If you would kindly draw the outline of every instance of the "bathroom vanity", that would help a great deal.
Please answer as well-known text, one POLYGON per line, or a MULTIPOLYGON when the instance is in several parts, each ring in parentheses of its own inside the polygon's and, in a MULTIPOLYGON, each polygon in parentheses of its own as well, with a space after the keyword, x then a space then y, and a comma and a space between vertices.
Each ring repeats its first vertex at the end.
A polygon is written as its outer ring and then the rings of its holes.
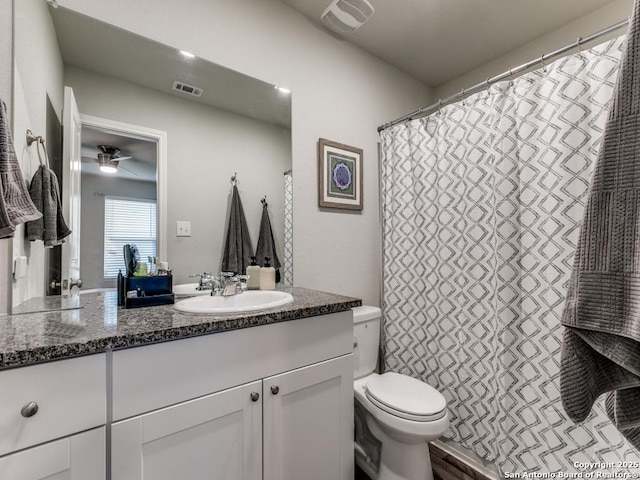
POLYGON ((7 316, 0 319, 0 478, 15 479, 199 479, 353 479, 353 324, 351 307, 360 305, 360 300, 303 289, 293 288, 294 303, 251 315, 206 316, 182 313, 169 306, 129 310, 115 308, 111 294, 89 294, 81 309, 7 316))

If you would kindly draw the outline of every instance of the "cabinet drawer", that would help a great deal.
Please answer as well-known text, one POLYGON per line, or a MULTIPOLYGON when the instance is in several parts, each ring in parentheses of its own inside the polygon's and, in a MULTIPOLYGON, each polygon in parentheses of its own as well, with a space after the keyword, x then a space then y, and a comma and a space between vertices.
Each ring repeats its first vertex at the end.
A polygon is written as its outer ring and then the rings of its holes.
POLYGON ((99 354, 9 370, 0 372, 0 455, 103 425, 106 420, 106 359, 104 354, 99 354), (31 416, 26 412, 22 412, 23 408, 33 402, 37 407, 37 411, 31 416))
POLYGON ((237 330, 114 352, 113 357, 113 420, 117 421, 276 374, 350 353, 353 347, 353 318, 351 310, 342 312, 237 330))
POLYGON ((8 455, 0 458, 0 478, 10 480, 48 480, 55 479, 82 480, 105 480, 106 456, 105 426, 90 431, 64 438, 8 455))

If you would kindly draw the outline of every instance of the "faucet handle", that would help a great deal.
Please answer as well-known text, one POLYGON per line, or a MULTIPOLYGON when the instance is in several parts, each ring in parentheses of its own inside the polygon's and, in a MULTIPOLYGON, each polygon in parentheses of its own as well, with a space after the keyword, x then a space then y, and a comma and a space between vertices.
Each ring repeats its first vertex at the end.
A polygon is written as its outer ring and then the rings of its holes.
POLYGON ((220 272, 220 276, 223 277, 228 278, 232 278, 236 275, 235 274, 234 272, 220 272))
POLYGON ((236 281, 236 293, 239 294, 243 293, 244 289, 248 288, 247 287, 246 283, 249 277, 248 275, 236 275, 238 276, 234 277, 236 281), (244 283, 244 288, 243 286, 244 283))
POLYGON ((203 273, 199 273, 190 275, 187 276, 190 278, 195 278, 197 277, 202 278, 208 275, 212 275, 210 273, 204 272, 203 273))

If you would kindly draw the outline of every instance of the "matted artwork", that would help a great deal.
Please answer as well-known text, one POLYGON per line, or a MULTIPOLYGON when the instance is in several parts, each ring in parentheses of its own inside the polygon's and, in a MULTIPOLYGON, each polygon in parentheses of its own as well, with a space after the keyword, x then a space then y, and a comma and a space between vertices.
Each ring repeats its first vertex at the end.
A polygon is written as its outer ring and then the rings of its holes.
POLYGON ((318 157, 319 175, 318 180, 319 206, 324 207, 355 210, 363 210, 362 174, 363 156, 361 149, 320 138, 318 144, 318 157))

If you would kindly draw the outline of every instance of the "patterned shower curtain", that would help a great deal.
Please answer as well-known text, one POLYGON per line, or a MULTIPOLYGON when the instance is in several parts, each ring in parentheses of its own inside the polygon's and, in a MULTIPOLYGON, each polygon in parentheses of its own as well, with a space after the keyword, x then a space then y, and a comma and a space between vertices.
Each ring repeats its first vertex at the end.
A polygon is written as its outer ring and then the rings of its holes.
MULTIPOLYGON (((585 423, 576 425, 566 417, 560 402, 559 373, 561 338, 560 318, 576 245, 579 225, 616 77, 623 43, 621 38, 562 59, 511 81, 494 84, 488 91, 475 94, 428 117, 390 128, 382 132, 383 288, 385 368, 420 378, 443 392, 451 415, 451 429, 444 435, 497 465, 501 472, 580 472, 575 462, 640 462, 640 455, 611 425, 600 403, 585 423)), ((617 465, 605 472, 640 472, 617 465)), ((583 471, 596 472, 594 465, 583 471)))

